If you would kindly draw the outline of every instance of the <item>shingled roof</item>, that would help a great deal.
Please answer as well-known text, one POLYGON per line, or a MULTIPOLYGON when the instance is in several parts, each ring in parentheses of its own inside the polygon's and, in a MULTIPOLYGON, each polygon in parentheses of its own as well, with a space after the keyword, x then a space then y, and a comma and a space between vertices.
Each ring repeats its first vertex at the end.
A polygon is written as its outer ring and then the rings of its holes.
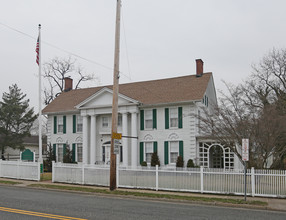
MULTIPOLYGON (((139 102, 144 105, 155 104, 172 103, 188 101, 193 101, 202 99, 208 85, 209 81, 212 76, 212 73, 204 73, 200 78, 195 75, 191 75, 173 78, 164 79, 140 82, 121 84, 119 86, 119 93, 135 100, 139 102)), ((76 110, 75 106, 79 104, 97 92, 104 88, 112 89, 111 85, 107 86, 104 86, 89 88, 73 90, 66 92, 61 93, 60 95, 47 106, 43 109, 43 113, 46 114, 60 112, 72 111, 76 110)))

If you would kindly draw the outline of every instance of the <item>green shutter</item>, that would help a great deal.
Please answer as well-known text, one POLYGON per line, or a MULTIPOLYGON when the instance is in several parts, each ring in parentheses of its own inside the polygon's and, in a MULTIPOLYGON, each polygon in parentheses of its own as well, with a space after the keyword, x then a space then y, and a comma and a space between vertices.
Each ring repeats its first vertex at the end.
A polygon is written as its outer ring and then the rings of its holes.
POLYGON ((183 128, 183 118, 182 107, 179 107, 178 110, 178 123, 179 121, 178 126, 179 128, 183 128))
POLYGON ((76 144, 72 144, 72 161, 75 162, 77 161, 75 161, 76 149, 76 144))
POLYGON ((66 131, 66 116, 63 116, 63 132, 65 135, 66 131))
POLYGON ((157 113, 156 109, 153 109, 153 129, 157 129, 157 113))
POLYGON ((157 153, 158 154, 157 144, 158 146, 157 142, 153 142, 153 150, 154 154, 156 151, 157 153))
POLYGON ((73 133, 76 133, 76 115, 73 115, 73 133))
POLYGON ((140 130, 144 130, 144 110, 140 110, 140 130))
POLYGON ((183 151, 183 141, 179 141, 179 155, 183 157, 181 158, 184 158, 183 151))
POLYGON ((66 144, 63 144, 63 161, 64 163, 64 159, 66 155, 66 144))
POLYGON ((165 108, 165 129, 169 129, 169 109, 167 108, 165 108))
POLYGON ((168 164, 169 164, 169 152, 168 145, 168 141, 165 141, 164 144, 164 157, 165 161, 164 159, 165 165, 168 164))
POLYGON ((53 144, 53 152, 54 158, 56 161, 56 144, 53 144))
POLYGON ((54 134, 58 133, 57 132, 57 116, 54 116, 54 134))
POLYGON ((140 142, 140 164, 143 162, 144 158, 144 143, 142 142, 140 142))

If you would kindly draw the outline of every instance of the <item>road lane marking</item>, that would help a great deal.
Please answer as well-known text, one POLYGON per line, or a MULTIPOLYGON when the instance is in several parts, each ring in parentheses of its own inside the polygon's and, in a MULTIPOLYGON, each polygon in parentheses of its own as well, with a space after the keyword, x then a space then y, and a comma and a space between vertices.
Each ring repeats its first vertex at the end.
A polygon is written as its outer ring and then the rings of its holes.
POLYGON ((0 207, 0 211, 2 211, 14 213, 28 215, 41 217, 46 218, 58 219, 65 220, 88 220, 86 219, 79 218, 64 216, 56 215, 44 213, 28 211, 24 210, 8 208, 4 207, 0 207))

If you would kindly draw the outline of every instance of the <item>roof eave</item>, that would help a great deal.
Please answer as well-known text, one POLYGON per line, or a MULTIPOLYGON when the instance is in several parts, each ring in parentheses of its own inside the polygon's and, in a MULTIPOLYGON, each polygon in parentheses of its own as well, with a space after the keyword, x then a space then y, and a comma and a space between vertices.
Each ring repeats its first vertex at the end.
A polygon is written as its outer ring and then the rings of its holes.
POLYGON ((197 102, 201 102, 201 99, 197 100, 192 100, 184 101, 172 102, 162 103, 146 104, 143 103, 139 106, 141 107, 145 107, 160 106, 168 106, 173 105, 188 104, 195 104, 197 102))

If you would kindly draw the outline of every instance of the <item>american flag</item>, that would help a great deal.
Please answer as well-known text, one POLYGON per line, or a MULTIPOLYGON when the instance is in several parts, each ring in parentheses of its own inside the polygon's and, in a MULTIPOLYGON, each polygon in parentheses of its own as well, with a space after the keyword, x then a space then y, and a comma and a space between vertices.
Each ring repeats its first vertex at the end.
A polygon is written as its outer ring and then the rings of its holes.
POLYGON ((36 62, 39 66, 39 49, 40 51, 39 46, 39 36, 37 40, 36 51, 36 62))

